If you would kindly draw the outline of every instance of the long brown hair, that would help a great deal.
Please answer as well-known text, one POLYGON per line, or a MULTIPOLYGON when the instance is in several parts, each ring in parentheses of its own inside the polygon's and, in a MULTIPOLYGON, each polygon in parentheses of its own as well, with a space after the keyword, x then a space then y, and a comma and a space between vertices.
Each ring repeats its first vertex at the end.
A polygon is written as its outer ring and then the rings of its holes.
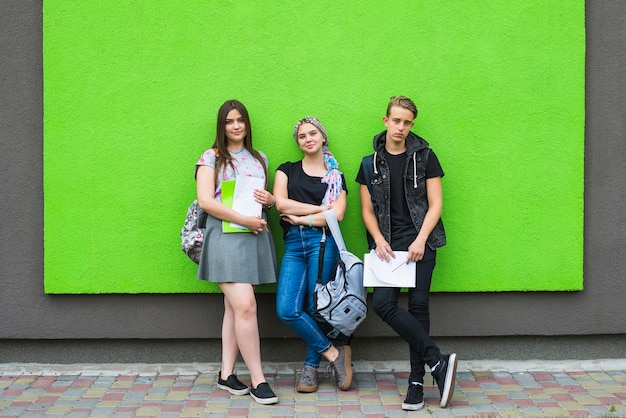
POLYGON ((252 135, 252 129, 248 112, 245 106, 237 100, 228 100, 219 108, 218 113, 216 129, 216 137, 212 147, 217 149, 215 172, 215 181, 217 185, 218 174, 224 171, 228 165, 234 168, 233 159, 227 148, 228 144, 226 133, 226 121, 228 113, 233 109, 237 109, 243 117, 246 128, 246 136, 244 139, 244 148, 249 151, 252 156, 262 165, 265 176, 265 186, 267 189, 268 181, 268 174, 266 165, 260 153, 253 148, 252 135))

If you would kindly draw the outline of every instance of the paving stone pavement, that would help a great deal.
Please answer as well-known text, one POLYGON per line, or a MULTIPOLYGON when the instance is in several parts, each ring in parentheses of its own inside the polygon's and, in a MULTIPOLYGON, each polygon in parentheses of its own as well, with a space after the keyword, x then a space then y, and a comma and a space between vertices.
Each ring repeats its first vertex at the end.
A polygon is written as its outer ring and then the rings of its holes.
MULTIPOLYGON (((0 363, 0 417, 41 417, 50 415, 72 417, 227 417, 241 416, 260 417, 396 417, 419 416, 453 417, 464 416, 608 416, 626 417, 626 359, 581 361, 460 361, 455 392, 450 406, 445 409, 439 408, 439 392, 427 374, 425 384, 425 406, 421 411, 409 412, 401 410, 401 404, 407 387, 408 365, 402 362, 354 362, 354 378, 350 391, 338 391, 330 379, 322 373, 318 392, 310 394, 297 393, 294 389, 301 365, 290 363, 273 363, 264 365, 266 376, 279 398, 279 403, 271 406, 256 404, 249 395, 232 397, 227 391, 215 388, 219 364, 89 364, 57 365, 0 363)), ((237 372, 241 380, 249 384, 249 377, 243 364, 237 364, 237 372)))

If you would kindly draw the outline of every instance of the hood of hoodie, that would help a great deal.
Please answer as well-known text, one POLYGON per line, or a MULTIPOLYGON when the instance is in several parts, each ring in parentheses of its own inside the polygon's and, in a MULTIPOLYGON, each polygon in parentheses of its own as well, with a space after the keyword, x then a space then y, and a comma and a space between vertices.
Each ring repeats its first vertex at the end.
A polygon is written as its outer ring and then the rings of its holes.
MULTIPOLYGON (((428 142, 422 138, 411 131, 410 131, 406 138, 407 155, 410 155, 416 152, 424 149, 429 146, 428 142)), ((373 141, 373 148, 376 153, 381 152, 384 148, 386 141, 386 136, 387 132, 386 130, 374 136, 373 141)))
MULTIPOLYGON (((417 189, 417 186, 416 153, 429 147, 427 141, 410 131, 406 138, 407 155, 411 158, 413 165, 413 187, 417 189)), ((373 169, 374 173, 378 173, 378 154, 384 150, 387 131, 385 130, 374 137, 373 144, 375 151, 373 157, 373 169)))

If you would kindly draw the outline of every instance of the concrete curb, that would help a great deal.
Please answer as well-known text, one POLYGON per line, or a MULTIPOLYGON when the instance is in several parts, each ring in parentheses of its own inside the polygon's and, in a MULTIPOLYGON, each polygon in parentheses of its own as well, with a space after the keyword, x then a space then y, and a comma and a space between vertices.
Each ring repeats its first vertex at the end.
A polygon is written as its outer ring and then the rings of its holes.
MULTIPOLYGON (((69 364, 12 363, 0 363, 0 375, 48 375, 52 376, 63 375, 145 375, 168 374, 188 375, 216 373, 220 368, 220 363, 163 363, 159 364, 137 363, 113 363, 95 364, 91 363, 69 364)), ((626 370, 626 358, 620 359, 572 360, 534 360, 516 361, 494 360, 459 360, 458 370, 463 372, 474 371, 485 371, 529 372, 540 371, 549 372, 572 371, 605 371, 626 370)), ((381 362, 355 361, 352 368, 356 372, 373 372, 408 371, 408 362, 393 361, 381 362)), ((303 366, 299 363, 265 363, 264 368, 267 373, 289 373, 298 371, 303 366)), ((242 372, 246 370, 245 364, 239 362, 236 368, 242 372)))

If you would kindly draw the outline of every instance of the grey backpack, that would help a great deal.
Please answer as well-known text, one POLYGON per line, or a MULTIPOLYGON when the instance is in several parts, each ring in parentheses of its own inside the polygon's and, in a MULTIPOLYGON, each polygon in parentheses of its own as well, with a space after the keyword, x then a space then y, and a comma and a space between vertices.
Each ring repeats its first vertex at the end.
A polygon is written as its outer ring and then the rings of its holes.
POLYGON ((334 278, 324 285, 321 279, 323 252, 325 242, 323 238, 320 249, 320 264, 315 293, 315 309, 314 318, 322 331, 331 339, 341 339, 350 338, 356 329, 365 319, 367 311, 366 295, 367 291, 363 284, 363 262, 353 254, 347 251, 335 214, 331 209, 323 212, 330 230, 339 250, 339 257, 334 278))

